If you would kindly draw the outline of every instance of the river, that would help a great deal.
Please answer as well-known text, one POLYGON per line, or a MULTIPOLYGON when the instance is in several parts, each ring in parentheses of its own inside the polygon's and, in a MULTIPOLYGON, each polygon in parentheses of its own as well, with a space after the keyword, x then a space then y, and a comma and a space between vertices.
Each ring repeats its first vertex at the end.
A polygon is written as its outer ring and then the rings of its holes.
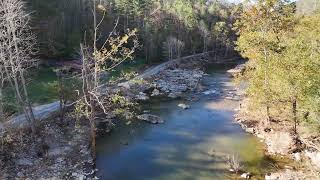
POLYGON ((223 95, 234 91, 235 87, 226 73, 224 68, 210 68, 208 71, 209 75, 204 78, 203 83, 210 89, 223 92, 222 93, 206 95, 204 93, 190 94, 190 96, 197 96, 199 100, 191 102, 180 100, 154 100, 149 103, 144 105, 144 109, 149 111, 153 114, 159 115, 165 120, 165 124, 153 125, 142 122, 135 122, 127 125, 123 122, 118 124, 111 133, 98 139, 97 144, 97 162, 98 174, 102 179, 111 180, 196 180, 230 179, 239 178, 241 174, 234 175, 228 171, 227 157, 234 156, 238 157, 242 164, 242 171, 253 173, 253 179, 262 179, 266 173, 274 170, 277 166, 275 162, 264 154, 264 146, 259 140, 251 135, 245 133, 238 124, 234 123, 233 117, 235 110, 239 105, 238 101, 227 99, 223 95), (184 110, 176 105, 183 102, 191 105, 190 109, 184 110))

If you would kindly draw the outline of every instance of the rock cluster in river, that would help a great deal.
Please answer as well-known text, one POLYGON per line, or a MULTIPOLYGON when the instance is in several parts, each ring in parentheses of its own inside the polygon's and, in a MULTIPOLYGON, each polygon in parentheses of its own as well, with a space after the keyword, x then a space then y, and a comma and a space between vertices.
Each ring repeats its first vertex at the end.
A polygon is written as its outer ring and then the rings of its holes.
POLYGON ((204 73, 203 71, 197 70, 173 69, 175 70, 168 69, 158 74, 153 82, 153 86, 158 90, 168 95, 168 97, 175 98, 181 96, 183 92, 185 92, 189 90, 195 90, 198 86, 202 77, 203 77, 204 73))
POLYGON ((164 123, 164 120, 160 117, 155 115, 149 114, 140 114, 142 115, 138 115, 137 118, 140 120, 145 121, 152 124, 160 124, 164 123))

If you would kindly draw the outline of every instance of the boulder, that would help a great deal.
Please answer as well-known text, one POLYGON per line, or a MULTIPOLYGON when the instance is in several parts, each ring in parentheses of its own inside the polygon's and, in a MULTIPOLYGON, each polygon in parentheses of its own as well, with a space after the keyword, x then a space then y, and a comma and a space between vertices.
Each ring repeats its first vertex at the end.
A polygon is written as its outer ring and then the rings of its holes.
POLYGON ((152 124, 159 124, 164 123, 164 120, 158 116, 150 114, 141 114, 143 115, 139 115, 136 117, 140 120, 148 122, 152 124))

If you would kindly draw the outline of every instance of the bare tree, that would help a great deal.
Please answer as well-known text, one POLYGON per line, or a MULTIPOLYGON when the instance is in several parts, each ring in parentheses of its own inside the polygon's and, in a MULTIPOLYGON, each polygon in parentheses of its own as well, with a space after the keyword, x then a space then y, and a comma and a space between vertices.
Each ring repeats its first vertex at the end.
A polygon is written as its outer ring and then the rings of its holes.
POLYGON ((121 36, 116 33, 116 28, 118 23, 118 19, 113 29, 106 38, 101 45, 98 45, 97 41, 101 41, 102 37, 98 37, 99 27, 103 21, 106 13, 106 8, 101 4, 97 4, 95 0, 93 0, 93 26, 94 34, 91 45, 83 44, 80 45, 82 64, 82 91, 83 97, 78 103, 76 109, 83 109, 77 112, 82 112, 84 117, 85 117, 89 120, 91 128, 91 147, 93 158, 95 158, 95 147, 96 129, 95 120, 101 111, 105 115, 109 114, 107 108, 110 100, 102 89, 103 85, 100 80, 100 75, 105 72, 114 69, 126 60, 133 59, 133 55, 136 49, 139 45, 137 35, 137 29, 132 30, 121 36), (101 19, 97 21, 97 14, 99 10, 102 15, 101 19))
POLYGON ((27 69, 35 65, 35 60, 32 59, 31 55, 35 53, 35 36, 32 34, 30 26, 29 27, 30 16, 25 10, 25 4, 20 0, 0 0, 0 54, 1 52, 0 61, 1 69, 5 70, 5 76, 9 84, 14 88, 17 100, 17 101, 27 118, 30 122, 33 134, 35 133, 34 121, 35 119, 32 110, 30 101, 28 97, 28 91, 27 93, 25 74, 27 69))
POLYGON ((182 50, 183 50, 185 45, 184 42, 174 37, 168 37, 166 41, 164 43, 164 47, 165 53, 169 59, 170 60, 174 59, 175 58, 180 58, 182 54, 182 50))
MULTIPOLYGON (((0 124, 5 120, 4 103, 4 96, 3 92, 6 79, 5 71, 3 63, 0 60, 0 124)), ((0 48, 0 59, 3 59, 4 57, 3 48, 0 48)), ((1 41, 0 43, 0 47, 2 45, 1 41)))
POLYGON ((199 25, 199 29, 201 33, 201 35, 203 39, 203 52, 207 52, 208 50, 208 42, 210 41, 208 41, 210 37, 210 31, 209 31, 207 26, 204 21, 200 21, 199 25))

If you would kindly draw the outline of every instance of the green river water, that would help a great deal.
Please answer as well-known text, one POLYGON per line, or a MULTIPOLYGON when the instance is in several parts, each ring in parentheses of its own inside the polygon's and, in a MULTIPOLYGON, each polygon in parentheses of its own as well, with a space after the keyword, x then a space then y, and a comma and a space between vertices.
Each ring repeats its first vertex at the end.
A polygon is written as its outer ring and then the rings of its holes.
MULTIPOLYGON (((97 162, 98 174, 101 179, 112 180, 194 180, 239 179, 241 174, 235 175, 228 171, 229 168, 226 162, 227 157, 233 155, 238 156, 242 164, 242 171, 253 173, 253 179, 262 179, 266 173, 274 171, 280 165, 264 154, 264 145, 255 137, 245 133, 238 124, 234 123, 233 117, 235 110, 238 106, 239 102, 223 98, 221 95, 206 95, 202 93, 193 94, 200 97, 200 101, 188 102, 181 100, 156 100, 144 105, 144 109, 150 111, 150 113, 161 116, 165 120, 165 124, 153 125, 142 122, 135 122, 129 125, 120 122, 110 134, 98 139, 97 146, 97 162), (183 102, 190 104, 191 108, 187 110, 183 110, 176 105, 183 102)), ((233 91, 234 87, 229 78, 223 69, 212 69, 202 82, 211 89, 215 89, 225 93, 233 91)))

